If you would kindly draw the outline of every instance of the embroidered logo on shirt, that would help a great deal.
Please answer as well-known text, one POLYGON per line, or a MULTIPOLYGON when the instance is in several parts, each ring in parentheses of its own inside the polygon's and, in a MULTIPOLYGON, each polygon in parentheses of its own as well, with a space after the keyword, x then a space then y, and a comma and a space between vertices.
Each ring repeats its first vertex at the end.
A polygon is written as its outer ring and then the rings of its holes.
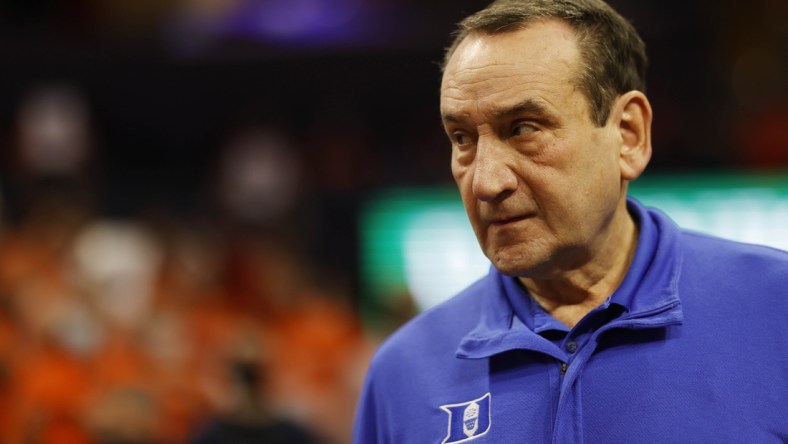
POLYGON ((440 406, 441 409, 448 413, 448 434, 441 444, 453 444, 465 442, 485 435, 489 430, 491 423, 491 412, 490 408, 491 398, 491 394, 488 393, 481 397, 467 402, 440 406))

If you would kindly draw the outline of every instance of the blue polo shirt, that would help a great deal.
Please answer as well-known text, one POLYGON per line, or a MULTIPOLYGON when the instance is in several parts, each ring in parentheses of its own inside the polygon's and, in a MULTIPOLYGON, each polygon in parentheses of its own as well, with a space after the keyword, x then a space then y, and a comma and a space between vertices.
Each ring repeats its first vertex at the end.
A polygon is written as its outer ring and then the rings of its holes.
POLYGON ((765 247, 747 245, 680 230, 669 218, 630 199, 628 208, 640 227, 638 246, 628 273, 614 294, 570 331, 536 305, 517 281, 492 269, 490 274, 448 301, 415 317, 382 345, 372 361, 358 407, 353 443, 421 444, 426 443, 699 443, 712 442, 753 443, 788 442, 788 340, 785 325, 788 315, 788 253, 765 247))

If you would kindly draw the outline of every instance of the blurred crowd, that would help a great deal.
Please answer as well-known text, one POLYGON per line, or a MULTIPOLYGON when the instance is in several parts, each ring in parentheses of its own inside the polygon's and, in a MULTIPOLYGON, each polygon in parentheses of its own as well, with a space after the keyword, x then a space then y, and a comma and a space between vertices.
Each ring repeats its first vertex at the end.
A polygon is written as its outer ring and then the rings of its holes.
MULTIPOLYGON (((295 443, 348 443, 355 401, 373 344, 362 332, 354 310, 351 279, 328 267, 316 268, 313 237, 331 236, 330 228, 311 236, 302 229, 304 161, 285 131, 263 121, 241 125, 226 138, 210 181, 209 210, 186 219, 162 212, 115 218, 104 213, 96 195, 101 186, 92 110, 81 92, 67 85, 46 85, 27 94, 16 111, 3 174, 3 222, 0 240, 0 407, 0 442, 5 443, 295 443)), ((327 179, 340 183, 349 179, 340 171, 327 179)))

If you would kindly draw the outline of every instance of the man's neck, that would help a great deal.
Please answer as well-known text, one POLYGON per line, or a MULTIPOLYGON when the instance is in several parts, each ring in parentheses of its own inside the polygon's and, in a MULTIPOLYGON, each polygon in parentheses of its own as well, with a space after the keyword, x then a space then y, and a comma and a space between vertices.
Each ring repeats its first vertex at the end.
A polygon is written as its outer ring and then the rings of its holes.
POLYGON ((610 235, 588 262, 577 268, 559 273, 546 279, 519 278, 534 300, 549 314, 570 328, 574 327, 583 317, 610 297, 624 279, 634 256, 637 245, 638 233, 637 227, 629 214, 625 211, 612 225, 608 231, 610 235))

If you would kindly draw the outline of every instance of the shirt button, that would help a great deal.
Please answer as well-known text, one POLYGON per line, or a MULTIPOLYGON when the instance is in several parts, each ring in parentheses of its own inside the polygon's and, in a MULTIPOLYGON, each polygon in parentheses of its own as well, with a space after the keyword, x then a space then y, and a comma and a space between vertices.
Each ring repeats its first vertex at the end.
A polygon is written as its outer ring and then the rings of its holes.
POLYGON ((570 353, 574 353, 577 349, 578 348, 578 344, 574 341, 568 341, 565 346, 566 350, 570 353))

